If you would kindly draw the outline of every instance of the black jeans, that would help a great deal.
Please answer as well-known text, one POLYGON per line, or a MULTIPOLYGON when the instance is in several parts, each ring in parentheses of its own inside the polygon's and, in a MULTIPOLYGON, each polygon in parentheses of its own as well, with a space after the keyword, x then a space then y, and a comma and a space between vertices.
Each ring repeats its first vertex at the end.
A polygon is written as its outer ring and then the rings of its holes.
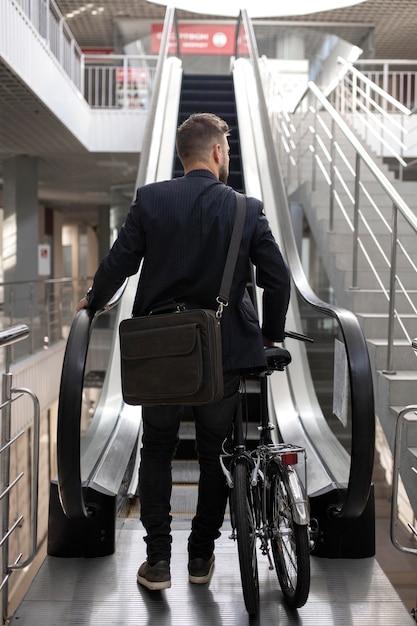
MULTIPOLYGON (((198 558, 209 559, 214 549, 214 540, 220 536, 219 530, 223 522, 227 500, 228 490, 219 460, 223 442, 230 432, 234 412, 238 403, 239 373, 225 373, 224 380, 224 398, 217 403, 193 408, 196 431, 196 448, 200 469, 197 508, 193 519, 188 543, 189 559, 198 558)), ((160 560, 170 561, 171 551, 171 512, 170 502, 172 487, 171 463, 178 443, 178 434, 182 411, 180 406, 143 407, 143 430, 141 460, 139 475, 139 495, 141 511, 141 521, 146 531, 147 557, 151 566, 160 560)))

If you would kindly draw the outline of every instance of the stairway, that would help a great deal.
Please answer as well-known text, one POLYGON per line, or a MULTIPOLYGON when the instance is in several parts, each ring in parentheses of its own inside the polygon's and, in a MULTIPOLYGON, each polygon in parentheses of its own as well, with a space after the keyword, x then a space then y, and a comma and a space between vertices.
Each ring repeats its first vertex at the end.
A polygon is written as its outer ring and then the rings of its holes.
MULTIPOLYGON (((353 236, 351 227, 342 216, 344 211, 353 223, 353 194, 355 178, 355 152, 341 132, 337 137, 337 150, 333 155, 336 168, 333 229, 329 228, 330 199, 329 184, 321 174, 320 168, 316 165, 316 181, 313 188, 312 161, 304 160, 300 172, 300 178, 287 186, 290 203, 301 205, 314 242, 333 290, 335 304, 355 312, 367 341, 374 382, 376 411, 392 451, 396 418, 400 409, 407 405, 417 403, 417 360, 409 342, 404 336, 399 323, 394 323, 393 372, 386 372, 388 327, 389 262, 392 244, 389 227, 392 221, 392 201, 381 192, 382 188, 364 164, 360 171, 361 184, 359 191, 361 213, 360 232, 361 241, 366 245, 366 253, 379 274, 377 280, 361 250, 358 259, 358 286, 352 289, 353 236), (375 234, 371 238, 366 229, 365 222, 375 234), (387 293, 382 290, 380 280, 387 293)), ((417 317, 413 309, 417 300, 416 271, 411 268, 417 266, 417 248, 404 219, 398 219, 398 236, 405 251, 398 258, 397 275, 407 290, 406 298, 397 288, 396 309, 403 317, 402 322, 411 338, 417 335, 417 317)), ((410 468, 416 465, 417 422, 408 418, 407 423, 409 443, 403 446, 403 458, 407 460, 401 472, 413 507, 417 511, 416 479, 410 468)), ((411 208, 416 204, 416 182, 398 182, 380 157, 372 154, 372 159, 411 208)), ((316 127, 317 141, 328 147, 329 137, 318 123, 316 127)), ((307 154, 308 141, 300 139, 300 154, 307 154)), ((324 126, 331 126, 327 113, 321 111, 320 116, 324 126)), ((292 121, 297 127, 297 116, 292 121)), ((314 154, 317 162, 318 147, 314 154)), ((315 125, 312 118, 309 125, 315 125)))

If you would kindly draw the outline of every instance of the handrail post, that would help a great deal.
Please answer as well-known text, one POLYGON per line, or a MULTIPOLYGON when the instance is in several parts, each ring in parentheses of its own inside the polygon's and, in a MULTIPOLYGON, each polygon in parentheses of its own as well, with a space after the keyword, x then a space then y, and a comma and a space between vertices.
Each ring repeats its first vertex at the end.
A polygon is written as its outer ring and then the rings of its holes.
POLYGON ((354 220, 353 243, 352 275, 352 288, 356 288, 358 285, 358 264, 359 230, 359 210, 360 202, 359 198, 360 182, 360 157, 359 153, 356 153, 355 166, 355 180, 354 203, 354 220))
POLYGON ((398 207, 393 203, 392 218, 391 253, 390 281, 389 292, 389 305, 388 328, 387 355, 386 368, 384 371, 385 374, 394 374, 395 372, 393 368, 393 346, 394 326, 396 310, 395 305, 396 291, 395 293, 396 276, 397 254, 398 217, 398 207))
POLYGON ((352 112, 354 116, 356 114, 357 106, 357 95, 358 97, 357 88, 358 90, 357 81, 357 75, 353 73, 352 78, 352 112))
POLYGON ((334 230, 334 203, 335 181, 335 156, 336 152, 335 147, 335 123, 332 119, 331 132, 330 161, 330 187, 329 210, 329 230, 332 231, 334 230))
POLYGON ((314 108, 314 129, 313 144, 312 167, 312 191, 314 192, 316 189, 316 166, 317 144, 317 110, 318 109, 314 108))
POLYGON ((11 398, 11 384, 12 374, 8 371, 11 358, 11 347, 9 344, 6 348, 5 364, 6 363, 5 371, 2 376, 2 400, 4 404, 1 414, 1 422, 0 449, 2 450, 0 468, 1 466, 0 487, 0 507, 1 529, 1 548, 2 574, 0 583, 1 587, 2 623, 5 624, 7 620, 8 594, 8 579, 10 574, 9 567, 9 545, 7 540, 3 542, 3 538, 7 536, 9 525, 9 493, 8 488, 10 477, 10 451, 8 444, 10 437, 11 406, 10 402, 11 398))

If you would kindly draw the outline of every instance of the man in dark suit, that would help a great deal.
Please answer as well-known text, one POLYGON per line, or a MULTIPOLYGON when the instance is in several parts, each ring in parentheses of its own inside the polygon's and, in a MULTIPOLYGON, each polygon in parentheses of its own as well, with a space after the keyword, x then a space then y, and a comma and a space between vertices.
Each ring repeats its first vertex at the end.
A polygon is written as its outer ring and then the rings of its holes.
MULTIPOLYGON (((212 113, 192 114, 178 129, 176 146, 186 174, 181 178, 146 185, 138 189, 135 200, 115 243, 97 270, 91 290, 77 307, 97 310, 103 307, 127 276, 136 274, 142 259, 143 263, 132 315, 145 315, 158 304, 173 301, 184 302, 188 308, 218 309, 216 303, 236 212, 236 194, 226 185, 229 171, 228 124, 212 113)), ((222 318, 224 397, 220 402, 193 408, 196 426, 196 446, 200 467, 198 501, 188 545, 190 582, 200 584, 210 580, 214 564, 214 540, 219 537, 227 500, 227 487, 219 462, 222 445, 230 430, 234 411, 237 406, 241 371, 265 365, 264 346, 283 341, 285 320, 290 294, 289 272, 273 236, 259 200, 248 198, 244 229, 229 299, 222 318), (262 329, 247 291, 250 262, 255 266, 257 285, 263 289, 262 329)), ((143 407, 143 434, 139 486, 141 520, 146 531, 147 560, 139 567, 137 581, 151 590, 170 587, 171 528, 170 501, 172 485, 171 464, 177 444, 182 407, 174 406, 143 407)))

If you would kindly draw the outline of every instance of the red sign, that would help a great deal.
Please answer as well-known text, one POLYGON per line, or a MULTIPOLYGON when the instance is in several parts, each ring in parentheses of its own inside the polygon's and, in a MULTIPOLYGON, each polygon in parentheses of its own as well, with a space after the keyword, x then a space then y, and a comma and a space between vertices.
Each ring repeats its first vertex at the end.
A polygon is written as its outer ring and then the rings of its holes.
MULTIPOLYGON (((230 56, 234 54, 235 50, 236 29, 234 25, 206 24, 180 24, 178 28, 180 44, 180 54, 217 55, 225 55, 230 56)), ((162 23, 152 25, 151 38, 151 53, 157 54, 159 51, 163 27, 162 23)), ((175 32, 173 29, 170 39, 169 54, 175 54, 177 50, 175 32)), ((240 53, 242 53, 242 45, 239 46, 240 53)))

